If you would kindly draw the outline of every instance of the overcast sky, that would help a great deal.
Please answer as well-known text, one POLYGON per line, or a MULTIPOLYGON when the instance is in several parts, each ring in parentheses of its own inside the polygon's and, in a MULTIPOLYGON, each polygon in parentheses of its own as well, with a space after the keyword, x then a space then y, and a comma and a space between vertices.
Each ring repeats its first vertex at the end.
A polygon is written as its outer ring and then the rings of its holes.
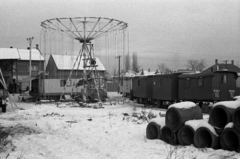
POLYGON ((145 69, 151 68, 155 70, 158 64, 164 63, 172 69, 184 68, 187 60, 192 59, 205 59, 208 66, 214 65, 214 59, 218 59, 220 63, 224 60, 235 60, 235 64, 240 66, 240 0, 37 0, 0 0, 0 47, 6 47, 13 46, 19 48, 25 48, 28 46, 27 37, 34 37, 33 45, 39 43, 40 31, 41 30, 40 23, 48 19, 66 17, 104 17, 117 19, 128 23, 128 27, 130 40, 130 52, 137 52, 140 66, 145 69))

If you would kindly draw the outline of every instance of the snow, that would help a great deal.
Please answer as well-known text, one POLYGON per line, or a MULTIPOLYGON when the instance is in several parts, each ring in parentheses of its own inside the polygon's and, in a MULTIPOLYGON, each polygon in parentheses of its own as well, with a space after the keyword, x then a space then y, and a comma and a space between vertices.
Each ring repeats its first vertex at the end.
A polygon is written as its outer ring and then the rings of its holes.
POLYGON ((238 108, 239 106, 240 108, 240 101, 238 100, 236 101, 226 101, 218 102, 213 105, 213 107, 220 105, 222 105, 229 108, 234 109, 238 108))
POLYGON ((236 100, 240 100, 240 96, 236 96, 232 99, 236 100))
POLYGON ((148 122, 153 122, 160 126, 161 126, 161 129, 164 125, 165 127, 165 117, 156 117, 158 118, 153 118, 148 122))
POLYGON ((170 105, 169 108, 173 108, 184 109, 188 109, 196 106, 196 104, 192 102, 187 101, 185 102, 181 102, 170 105))
POLYGON ((233 128, 234 125, 233 122, 229 122, 224 128, 224 129, 229 128, 233 128))
POLYGON ((190 120, 185 122, 185 125, 187 125, 193 128, 195 132, 196 130, 197 132, 197 129, 201 128, 199 127, 204 127, 211 131, 214 135, 218 136, 213 126, 209 124, 207 120, 203 119, 199 119, 201 120, 190 120))
POLYGON ((154 108, 145 108, 141 105, 130 101, 123 104, 110 105, 109 103, 105 103, 101 109, 86 108, 71 106, 71 103, 63 103, 58 107, 53 103, 38 104, 32 103, 17 102, 19 109, 12 111, 10 106, 7 107, 7 113, 0 113, 0 129, 1 135, 8 134, 5 139, 5 144, 0 145, 0 158, 14 159, 18 158, 25 159, 147 159, 145 158, 154 159, 166 158, 173 150, 177 156, 173 159, 178 159, 182 158, 189 159, 196 158, 194 159, 209 158, 215 156, 221 157, 230 156, 233 158, 240 158, 239 153, 222 150, 214 150, 210 148, 202 149, 198 149, 193 146, 172 146, 161 140, 148 140, 146 137, 146 128, 149 122, 134 122, 130 119, 126 120, 123 114, 133 114, 133 112, 151 112, 155 114, 165 113, 165 110, 154 108))

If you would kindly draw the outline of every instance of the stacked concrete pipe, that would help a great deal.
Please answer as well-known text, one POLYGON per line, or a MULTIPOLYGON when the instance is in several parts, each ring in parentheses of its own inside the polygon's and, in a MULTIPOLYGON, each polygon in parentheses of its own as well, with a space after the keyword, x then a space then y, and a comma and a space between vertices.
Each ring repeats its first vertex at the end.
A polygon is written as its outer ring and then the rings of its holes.
POLYGON ((186 121, 184 125, 179 129, 177 136, 180 146, 181 145, 185 146, 190 145, 194 145, 194 139, 195 133, 198 128, 198 126, 202 121, 203 123, 203 119, 199 119, 201 120, 192 120, 186 121))
POLYGON ((219 102, 214 104, 212 109, 210 113, 209 119, 209 123, 218 129, 224 129, 225 126, 230 122, 232 122, 233 116, 233 114, 236 109, 236 108, 240 106, 240 101, 222 101, 224 102, 219 102))
POLYGON ((178 132, 173 132, 169 127, 165 125, 161 130, 160 132, 161 136, 161 140, 165 141, 167 143, 172 145, 176 145, 178 144, 177 133, 178 132))
POLYGON ((240 131, 240 107, 239 107, 236 109, 235 110, 233 114, 233 121, 232 119, 233 123, 233 124, 235 128, 239 133, 240 131))
POLYGON ((161 129, 165 124, 165 118, 163 118, 157 117, 159 118, 154 118, 150 120, 148 126, 147 124, 146 135, 147 139, 161 139, 160 131, 161 129))
POLYGON ((166 113, 166 117, 165 121, 167 126, 174 132, 177 132, 184 123, 189 120, 198 119, 202 119, 203 117, 202 111, 201 108, 194 103, 192 102, 182 102, 173 104, 171 106, 170 105, 166 113))
POLYGON ((239 131, 235 129, 234 125, 231 121, 231 123, 227 124, 224 129, 222 133, 221 134, 220 138, 220 142, 222 149, 232 151, 240 152, 240 136, 239 131))
POLYGON ((220 147, 219 136, 212 125, 210 125, 207 121, 203 120, 204 121, 201 121, 197 127, 198 127, 196 131, 195 130, 194 139, 194 143, 195 147, 200 148, 208 148, 219 149, 220 147))

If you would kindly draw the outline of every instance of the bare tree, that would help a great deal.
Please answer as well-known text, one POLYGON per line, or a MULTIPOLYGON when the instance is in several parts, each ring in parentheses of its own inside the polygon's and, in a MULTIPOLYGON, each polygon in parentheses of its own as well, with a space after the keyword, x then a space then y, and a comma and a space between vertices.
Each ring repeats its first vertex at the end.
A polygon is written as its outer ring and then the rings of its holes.
POLYGON ((158 67, 160 73, 164 73, 165 74, 174 72, 163 63, 161 64, 159 64, 158 67))
POLYGON ((129 52, 126 56, 125 54, 125 70, 126 72, 131 69, 129 68, 131 67, 130 64, 130 57, 129 52))
POLYGON ((203 71, 203 70, 206 66, 205 60, 204 59, 198 60, 191 59, 187 61, 187 65, 186 65, 188 69, 198 71, 203 71))
POLYGON ((132 70, 137 73, 138 71, 139 73, 139 68, 140 68, 138 64, 138 57, 136 52, 133 52, 132 57, 132 70))
POLYGON ((205 67, 206 67, 206 63, 204 59, 201 59, 198 63, 197 70, 201 72, 202 72, 205 67))

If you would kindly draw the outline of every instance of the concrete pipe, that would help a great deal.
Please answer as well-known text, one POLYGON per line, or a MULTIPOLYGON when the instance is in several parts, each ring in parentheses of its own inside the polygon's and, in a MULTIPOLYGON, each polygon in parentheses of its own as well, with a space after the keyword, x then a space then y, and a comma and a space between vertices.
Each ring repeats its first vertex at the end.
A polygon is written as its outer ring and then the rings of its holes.
POLYGON ((222 101, 224 102, 219 102, 214 104, 209 116, 209 123, 215 127, 222 129, 230 122, 232 122, 232 120, 233 114, 235 110, 239 105, 240 107, 240 102, 238 101, 222 101))
POLYGON ((236 129, 237 130, 240 132, 240 107, 236 109, 235 110, 233 114, 233 122, 234 126, 236 129))
POLYGON ((173 132, 169 127, 165 125, 160 131, 160 135, 162 140, 169 144, 173 145, 177 145, 178 143, 177 136, 177 132, 173 132))
POLYGON ((170 106, 169 107, 166 113, 166 125, 174 132, 178 131, 180 128, 186 121, 196 119, 202 119, 203 117, 202 111, 200 107, 198 106, 196 106, 196 104, 192 102, 179 102, 181 103, 176 103, 170 106))
POLYGON ((222 149, 232 151, 240 152, 240 135, 238 131, 236 129, 232 128, 228 128, 224 129, 224 130, 220 136, 220 144, 222 148, 222 149))
POLYGON ((206 127, 201 127, 197 129, 194 136, 194 143, 195 147, 200 148, 208 148, 219 149, 220 147, 219 137, 218 135, 214 133, 206 127))
POLYGON ((153 118, 153 120, 152 118, 147 126, 146 131, 146 135, 147 139, 161 139, 160 135, 160 131, 161 129, 165 124, 165 118, 153 118))
POLYGON ((191 126, 187 125, 183 125, 179 130, 177 134, 177 138, 179 142, 179 144, 184 146, 194 144, 194 137, 195 131, 191 126))

